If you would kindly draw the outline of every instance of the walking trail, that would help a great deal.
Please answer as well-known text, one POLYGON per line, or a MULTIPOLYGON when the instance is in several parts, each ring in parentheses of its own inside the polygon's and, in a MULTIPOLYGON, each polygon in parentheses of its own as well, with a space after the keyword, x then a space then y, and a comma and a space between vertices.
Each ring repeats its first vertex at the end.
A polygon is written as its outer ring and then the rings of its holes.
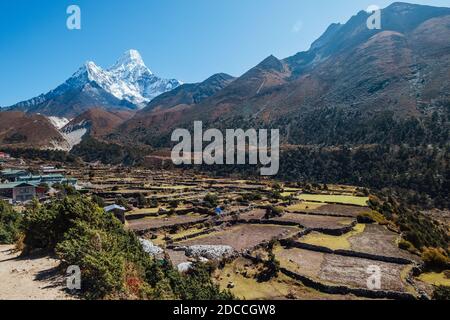
POLYGON ((66 294, 64 290, 65 279, 57 269, 58 261, 47 256, 43 257, 20 258, 18 253, 12 252, 13 246, 0 245, 0 300, 63 300, 72 299, 70 295, 66 294))

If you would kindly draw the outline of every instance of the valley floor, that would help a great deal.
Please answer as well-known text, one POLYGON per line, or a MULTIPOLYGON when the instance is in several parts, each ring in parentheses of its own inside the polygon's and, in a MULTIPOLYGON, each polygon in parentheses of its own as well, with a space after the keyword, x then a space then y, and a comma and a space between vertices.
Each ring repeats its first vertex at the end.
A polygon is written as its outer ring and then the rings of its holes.
POLYGON ((0 245, 0 300, 52 300, 73 299, 69 295, 64 292, 64 280, 59 274, 56 269, 59 263, 57 260, 47 257, 35 257, 23 259, 19 257, 19 253, 12 252, 13 246, 0 245))

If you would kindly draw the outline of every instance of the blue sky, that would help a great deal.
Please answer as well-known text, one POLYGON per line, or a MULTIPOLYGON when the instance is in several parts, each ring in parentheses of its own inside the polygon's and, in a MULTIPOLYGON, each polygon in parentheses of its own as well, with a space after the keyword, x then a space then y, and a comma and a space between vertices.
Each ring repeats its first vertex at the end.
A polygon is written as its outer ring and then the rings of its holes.
MULTIPOLYGON (((224 72, 237 76, 254 66, 270 54, 283 58, 308 49, 311 43, 320 36, 332 22, 346 22, 351 16, 373 4, 385 7, 394 1, 384 0, 170 0, 69 0, 0 0, 0 106, 10 105, 46 92, 60 84, 76 71, 85 61, 91 60, 103 67, 109 67, 125 51, 132 48, 140 51, 147 65, 155 74, 188 82, 202 81, 216 72, 224 72), (66 8, 72 4, 80 5, 82 15, 82 30, 70 31, 66 28, 66 8)), ((423 0, 409 2, 439 6, 450 6, 450 0, 423 0)))

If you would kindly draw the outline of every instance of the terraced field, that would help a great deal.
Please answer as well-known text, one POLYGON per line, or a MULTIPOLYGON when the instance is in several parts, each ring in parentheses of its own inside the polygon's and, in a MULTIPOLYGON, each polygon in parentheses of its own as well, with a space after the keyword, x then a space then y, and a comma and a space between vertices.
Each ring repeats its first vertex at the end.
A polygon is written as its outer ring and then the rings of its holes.
POLYGON ((177 225, 182 225, 186 224, 199 223, 206 221, 209 217, 205 215, 195 214, 190 214, 188 215, 182 215, 168 216, 166 215, 154 217, 149 217, 142 219, 136 220, 132 220, 128 221, 128 225, 131 230, 136 231, 156 230, 161 228, 170 227, 177 225))
POLYGON ((351 227, 357 221, 353 219, 337 217, 327 216, 310 215, 293 213, 286 213, 281 217, 271 219, 271 221, 296 224, 303 227, 310 229, 333 230, 338 230, 342 229, 346 227, 351 227))
POLYGON ((330 203, 347 204, 361 206, 366 206, 369 199, 366 197, 361 197, 345 195, 341 195, 319 194, 303 194, 299 196, 298 195, 298 199, 308 201, 326 203, 330 203))
POLYGON ((279 186, 274 190, 274 183, 268 180, 256 181, 247 180, 237 181, 226 178, 213 178, 189 172, 141 170, 125 172, 111 168, 96 168, 81 173, 80 180, 89 181, 85 186, 89 192, 103 198, 106 203, 115 203, 119 198, 128 205, 127 227, 163 250, 173 265, 183 272, 195 261, 215 260, 220 261, 227 257, 227 262, 214 272, 213 279, 224 289, 230 289, 238 298, 255 299, 365 299, 374 298, 405 299, 416 298, 424 294, 430 295, 434 284, 449 284, 445 274, 426 273, 416 277, 412 277, 412 269, 420 263, 420 258, 398 247, 399 234, 378 223, 368 224, 357 223, 359 215, 372 212, 367 205, 368 197, 357 196, 356 187, 329 185, 327 191, 323 188, 305 193, 296 184, 279 186), (258 275, 264 270, 264 261, 269 258, 267 244, 277 238, 273 252, 282 269, 278 276, 263 282, 257 280, 258 275), (371 275, 368 271, 374 265, 381 271, 381 287, 377 289, 369 288, 368 280, 371 275))
POLYGON ((381 285, 380 290, 384 290, 402 292, 408 292, 411 290, 403 277, 404 273, 410 267, 403 265, 365 259, 324 253, 296 248, 286 249, 279 247, 275 251, 276 257, 280 260, 281 267, 298 274, 331 286, 345 286, 351 288, 364 289, 368 288, 367 283, 370 273, 369 271, 371 266, 375 266, 381 269, 381 285))
POLYGON ((188 240, 176 243, 175 245, 180 246, 208 245, 211 246, 229 246, 238 252, 254 248, 264 242, 267 242, 273 239, 288 238, 293 236, 301 231, 299 228, 293 227, 273 225, 261 225, 245 224, 230 227, 220 231, 188 240))

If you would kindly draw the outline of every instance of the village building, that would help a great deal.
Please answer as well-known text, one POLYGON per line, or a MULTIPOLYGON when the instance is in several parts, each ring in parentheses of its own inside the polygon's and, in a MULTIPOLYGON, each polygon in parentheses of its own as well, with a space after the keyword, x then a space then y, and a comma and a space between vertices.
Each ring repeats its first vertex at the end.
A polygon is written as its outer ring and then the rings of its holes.
POLYGON ((11 182, 13 183, 0 184, 0 197, 6 199, 11 200, 15 202, 26 202, 30 201, 35 198, 41 199, 45 196, 46 189, 37 185, 32 183, 18 182, 11 182))
POLYGON ((6 180, 10 182, 15 182, 21 177, 29 174, 26 170, 16 169, 5 169, 1 171, 0 172, 0 176, 1 180, 6 180))
POLYGON ((22 176, 17 179, 18 182, 22 182, 38 184, 47 184, 48 186, 52 186, 55 184, 65 184, 75 186, 77 183, 77 179, 71 178, 67 178, 63 175, 59 174, 51 174, 49 175, 34 175, 22 176))
POLYGON ((43 175, 54 174, 63 174, 67 171, 66 170, 61 168, 57 168, 53 166, 42 166, 40 170, 40 171, 43 175))
POLYGON ((11 156, 8 154, 4 152, 0 152, 0 163, 5 162, 11 159, 11 156))
POLYGON ((121 206, 114 204, 115 205, 111 205, 104 208, 104 211, 108 213, 110 212, 114 214, 124 225, 126 221, 125 218, 125 213, 127 210, 127 209, 121 206))

